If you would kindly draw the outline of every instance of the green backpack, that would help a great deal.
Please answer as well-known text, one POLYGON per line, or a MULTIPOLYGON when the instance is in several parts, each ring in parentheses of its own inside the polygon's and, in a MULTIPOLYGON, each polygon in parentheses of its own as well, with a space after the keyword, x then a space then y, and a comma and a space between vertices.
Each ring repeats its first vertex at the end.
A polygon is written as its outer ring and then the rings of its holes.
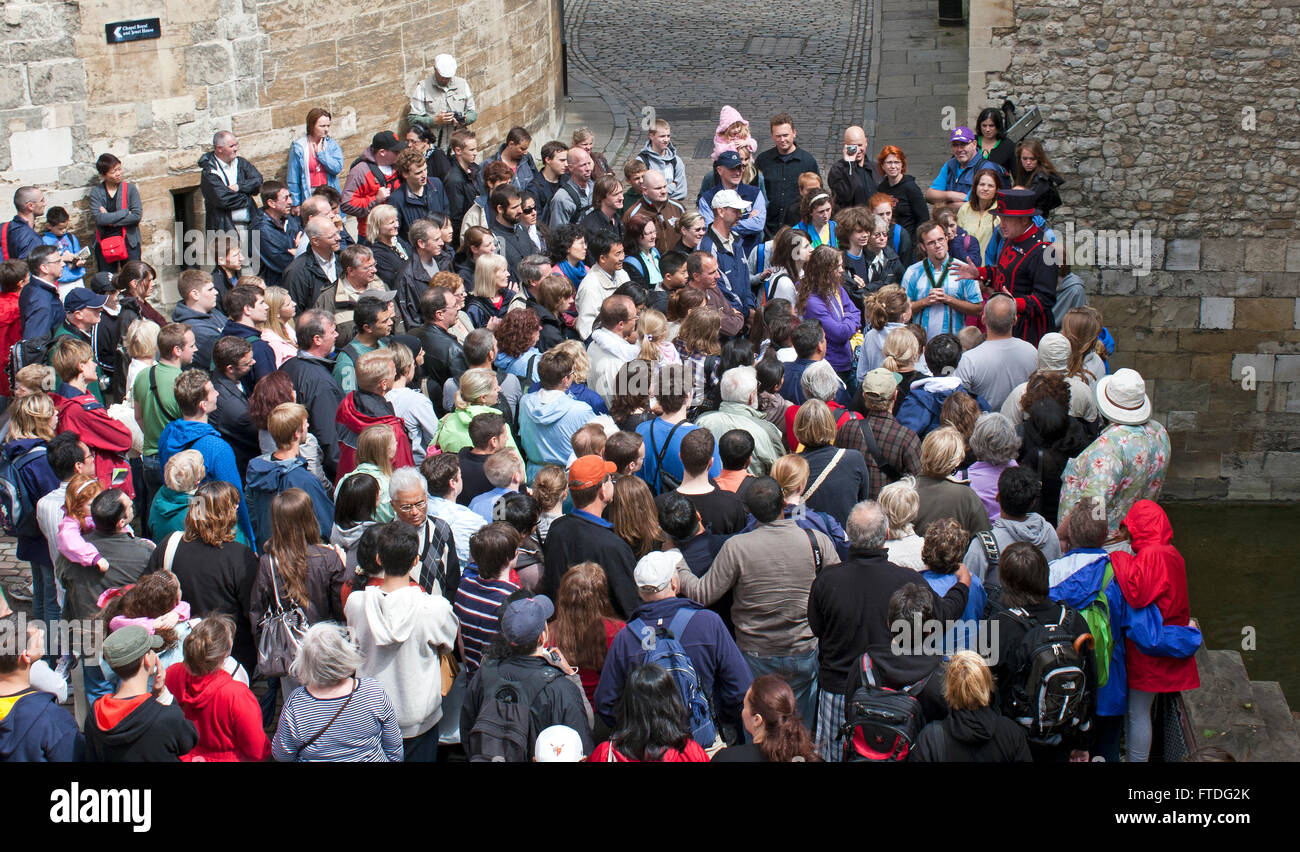
POLYGON ((1097 683, 1098 687, 1107 684, 1114 641, 1111 629, 1109 605, 1105 590, 1114 578, 1113 568, 1108 559, 1101 586, 1095 597, 1079 611, 1086 622, 1093 639, 1096 662, 1097 683))

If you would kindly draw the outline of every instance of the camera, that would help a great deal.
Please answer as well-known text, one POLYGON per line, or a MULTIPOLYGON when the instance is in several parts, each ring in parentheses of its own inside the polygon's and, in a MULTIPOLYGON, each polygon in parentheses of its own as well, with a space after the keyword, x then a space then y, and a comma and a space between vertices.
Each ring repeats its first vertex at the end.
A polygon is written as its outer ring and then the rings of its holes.
POLYGON ((845 145, 846 154, 855 155, 858 153, 859 147, 858 145, 845 145))
POLYGON ((453 112, 453 116, 456 123, 463 126, 466 125, 466 119, 464 113, 457 112, 453 112))

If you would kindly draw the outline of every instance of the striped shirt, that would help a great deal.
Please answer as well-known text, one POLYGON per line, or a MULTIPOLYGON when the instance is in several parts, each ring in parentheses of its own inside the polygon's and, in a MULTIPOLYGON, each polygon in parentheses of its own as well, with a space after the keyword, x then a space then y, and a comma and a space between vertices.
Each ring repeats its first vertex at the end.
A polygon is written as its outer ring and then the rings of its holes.
POLYGON ((519 586, 505 579, 483 581, 475 569, 468 569, 461 578, 454 602, 454 611, 460 622, 461 636, 467 675, 471 677, 481 664, 484 650, 489 647, 499 632, 498 611, 501 605, 519 586))
POLYGON ((283 762, 403 762, 403 742, 394 707, 380 683, 375 678, 358 678, 355 692, 345 710, 334 718, 349 696, 318 700, 304 687, 297 688, 287 699, 272 745, 272 754, 275 760, 283 762), (302 746, 327 726, 328 730, 303 751, 302 746))

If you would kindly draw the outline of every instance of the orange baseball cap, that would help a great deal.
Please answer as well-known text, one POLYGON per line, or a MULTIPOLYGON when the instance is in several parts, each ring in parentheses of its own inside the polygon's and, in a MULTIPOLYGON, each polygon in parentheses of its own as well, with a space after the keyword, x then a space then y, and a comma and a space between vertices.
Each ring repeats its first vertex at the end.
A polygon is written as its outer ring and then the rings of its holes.
POLYGON ((617 471, 617 466, 596 455, 588 455, 575 460, 569 469, 568 482, 570 487, 580 489, 593 487, 599 484, 609 475, 617 471))

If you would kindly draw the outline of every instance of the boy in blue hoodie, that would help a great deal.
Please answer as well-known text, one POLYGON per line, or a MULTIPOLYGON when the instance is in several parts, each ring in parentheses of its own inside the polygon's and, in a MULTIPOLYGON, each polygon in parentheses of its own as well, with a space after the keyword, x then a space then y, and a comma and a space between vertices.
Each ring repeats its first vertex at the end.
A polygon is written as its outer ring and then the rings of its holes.
POLYGON ((0 762, 79 762, 83 759, 84 741, 71 714, 56 704, 54 695, 40 691, 31 685, 30 669, 44 654, 44 634, 38 622, 28 621, 24 632, 23 619, 11 612, 0 617, 0 649, 16 649, 20 644, 24 649, 18 653, 0 653, 0 762))
MULTIPOLYGON (((243 494, 243 484, 232 448, 214 427, 207 422, 209 413, 216 409, 217 392, 208 374, 200 369, 190 369, 181 374, 175 383, 174 395, 181 413, 181 419, 170 422, 160 434, 158 442, 160 466, 164 468, 171 457, 182 450, 193 449, 202 454, 207 477, 228 482, 243 494)), ((258 544, 253 533, 246 499, 242 499, 238 508, 238 525, 256 552, 258 544)))
POLYGON ((1097 671, 1100 684, 1097 697, 1094 753, 1102 754, 1108 762, 1119 762, 1119 741, 1128 703, 1124 638, 1130 638, 1145 654, 1181 658, 1193 655, 1202 642, 1201 630, 1193 626, 1166 625, 1156 603, 1137 610, 1128 604, 1114 578, 1108 553, 1102 547, 1109 533, 1106 515, 1095 498, 1084 498, 1066 515, 1066 536, 1072 548, 1065 555, 1049 564, 1050 599, 1071 605, 1087 618, 1084 610, 1103 596, 1111 640, 1110 660, 1105 668, 1099 663, 1097 671))
POLYGON ((321 541, 330 541, 333 524, 334 505, 330 494, 318 478, 310 472, 300 453, 300 444, 308 430, 308 416, 306 408, 296 403, 282 403, 268 415, 267 428, 277 447, 276 451, 251 459, 247 469, 247 487, 245 498, 257 541, 264 542, 271 538, 271 504, 276 494, 290 488, 298 488, 310 495, 320 528, 321 541))
POLYGON ((82 248, 75 234, 68 230, 70 218, 64 207, 56 206, 48 209, 46 216, 48 230, 42 237, 43 243, 57 247, 62 252, 67 252, 75 257, 74 261, 65 265, 57 283, 63 291, 67 289, 64 285, 72 285, 82 281, 86 273, 85 259, 80 256, 82 248))

